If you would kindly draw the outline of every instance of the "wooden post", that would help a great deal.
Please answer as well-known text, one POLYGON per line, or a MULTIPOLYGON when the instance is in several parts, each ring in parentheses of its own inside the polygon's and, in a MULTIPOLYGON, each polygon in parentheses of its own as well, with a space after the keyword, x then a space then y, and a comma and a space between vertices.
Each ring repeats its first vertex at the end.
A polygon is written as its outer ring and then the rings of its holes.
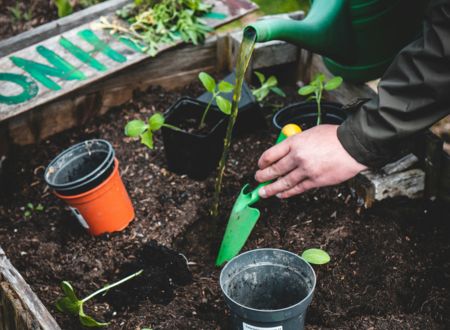
POLYGON ((7 258, 3 250, 0 247, 0 329, 5 330, 22 330, 26 329, 41 330, 59 330, 61 329, 54 319, 30 287, 24 280, 18 271, 14 267, 7 258))

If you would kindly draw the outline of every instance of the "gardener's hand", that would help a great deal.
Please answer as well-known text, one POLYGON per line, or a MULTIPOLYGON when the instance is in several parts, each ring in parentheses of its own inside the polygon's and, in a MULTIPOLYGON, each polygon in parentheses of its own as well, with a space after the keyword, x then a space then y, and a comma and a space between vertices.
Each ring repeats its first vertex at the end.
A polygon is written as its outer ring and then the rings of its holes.
POLYGON ((259 169, 255 174, 256 181, 263 182, 276 179, 276 181, 260 189, 259 193, 262 198, 266 198, 275 195, 280 198, 287 198, 314 188, 338 184, 354 176, 368 167, 359 163, 348 154, 337 138, 337 125, 320 125, 290 137, 264 152, 258 162, 259 169))

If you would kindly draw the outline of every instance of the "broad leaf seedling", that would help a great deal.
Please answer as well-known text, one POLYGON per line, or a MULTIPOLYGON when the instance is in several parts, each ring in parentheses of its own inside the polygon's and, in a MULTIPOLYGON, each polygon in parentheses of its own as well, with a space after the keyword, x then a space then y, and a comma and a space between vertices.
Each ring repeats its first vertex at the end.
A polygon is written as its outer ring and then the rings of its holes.
POLYGON ((319 249, 315 248, 311 248, 304 251, 301 256, 304 259, 310 264, 321 265, 328 263, 331 259, 329 255, 326 251, 319 249))
POLYGON ((231 102, 224 98, 219 94, 226 93, 231 93, 234 89, 234 85, 225 81, 221 81, 218 85, 212 76, 204 72, 201 72, 198 77, 204 87, 208 92, 212 94, 211 98, 207 106, 204 111, 199 125, 199 129, 201 129, 205 126, 205 122, 206 116, 214 100, 216 101, 217 105, 222 112, 227 115, 230 115, 231 111, 231 102))
POLYGON ((309 85, 305 85, 298 90, 298 93, 303 96, 311 95, 307 99, 315 99, 317 106, 317 125, 320 125, 322 123, 321 102, 323 90, 330 91, 338 88, 342 84, 343 80, 341 76, 336 76, 325 82, 325 74, 320 73, 311 81, 309 85))
POLYGON ((44 210, 44 206, 43 205, 39 203, 39 204, 35 206, 35 205, 31 203, 27 203, 27 204, 24 211, 24 216, 25 218, 29 218, 36 212, 41 212, 44 210))
POLYGON ((281 90, 278 86, 278 81, 276 77, 272 75, 267 79, 266 79, 265 75, 259 72, 255 71, 255 75, 256 75, 259 81, 261 86, 258 88, 252 90, 252 93, 255 97, 257 101, 261 103, 269 94, 271 92, 283 97, 287 97, 283 90, 281 90))
POLYGON ((90 316, 85 314, 83 307, 84 303, 85 303, 96 296, 104 292, 106 292, 112 288, 117 286, 142 274, 143 270, 141 270, 127 277, 112 284, 106 286, 96 291, 90 295, 83 299, 79 300, 76 295, 72 286, 69 282, 63 281, 61 284, 62 291, 64 292, 64 297, 58 299, 56 303, 57 309, 61 312, 73 315, 78 316, 81 324, 86 327, 101 327, 106 326, 109 324, 104 322, 99 322, 90 316))
POLYGON ((174 126, 165 123, 165 117, 160 113, 156 113, 149 117, 147 123, 142 120, 138 119, 133 120, 127 123, 125 127, 125 135, 131 137, 135 138, 140 137, 141 143, 147 146, 148 148, 153 149, 154 147, 153 134, 157 131, 162 127, 166 127, 175 130, 181 130, 174 126))

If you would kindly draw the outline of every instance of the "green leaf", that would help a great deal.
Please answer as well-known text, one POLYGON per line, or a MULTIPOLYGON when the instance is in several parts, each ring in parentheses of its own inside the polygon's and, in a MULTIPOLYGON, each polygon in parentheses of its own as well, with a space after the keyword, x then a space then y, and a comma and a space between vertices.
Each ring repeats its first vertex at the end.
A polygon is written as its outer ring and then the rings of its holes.
POLYGON ((27 218, 31 216, 31 211, 28 210, 24 212, 24 217, 27 218))
POLYGON ((329 91, 333 90, 337 88, 341 85, 343 81, 342 77, 337 76, 331 79, 325 84, 324 89, 328 91, 329 91))
POLYGON ((276 87, 271 87, 270 90, 276 94, 282 97, 286 97, 286 95, 282 89, 278 87, 274 86, 276 87))
POLYGON ((268 95, 270 90, 267 88, 261 88, 258 94, 258 96, 256 96, 258 101, 259 102, 263 101, 267 96, 268 95))
POLYGON ((90 327, 103 327, 108 325, 110 323, 99 322, 94 319, 90 316, 86 315, 83 310, 84 309, 81 309, 79 315, 80 322, 83 326, 90 327))
POLYGON ((73 301, 77 301, 79 300, 76 295, 73 288, 69 282, 67 281, 63 281, 61 284, 61 288, 63 291, 66 297, 67 297, 73 301))
POLYGON ((328 263, 331 259, 329 255, 326 251, 320 249, 314 248, 306 250, 302 253, 302 258, 306 260, 308 263, 313 264, 320 265, 328 263))
POLYGON ((126 124, 125 129, 125 135, 131 137, 137 137, 144 133, 148 128, 148 126, 144 121, 136 119, 131 121, 126 124))
POLYGON ((44 210, 44 206, 43 205, 39 203, 36 207, 35 210, 40 212, 44 210))
POLYGON ((149 126, 151 131, 155 131, 160 129, 163 125, 165 121, 165 120, 164 116, 160 113, 154 113, 149 119, 149 126))
POLYGON ((28 209, 33 210, 34 209, 34 205, 31 203, 27 203, 27 208, 30 208, 28 209))
POLYGON ((263 85, 265 81, 266 78, 265 78, 264 74, 263 74, 259 72, 256 71, 254 72, 258 79, 261 85, 263 85))
POLYGON ((302 87, 298 90, 298 94, 305 96, 311 94, 315 92, 316 88, 315 86, 307 85, 302 87))
POLYGON ((234 89, 234 85, 230 83, 225 81, 221 81, 219 84, 218 88, 220 92, 224 93, 228 93, 233 91, 234 89))
POLYGON ((73 9, 73 8, 69 0, 54 0, 57 7, 58 15, 59 17, 63 17, 68 15, 72 13, 73 9))
POLYGON ((148 130, 145 133, 141 134, 141 143, 145 145, 149 148, 152 149, 154 148, 153 139, 153 135, 152 131, 148 130))
POLYGON ((323 73, 318 73, 320 74, 317 74, 313 80, 313 81, 321 83, 325 80, 326 77, 325 76, 323 73))
POLYGON ((55 304, 57 308, 60 312, 63 312, 74 315, 78 315, 79 313, 80 308, 82 304, 80 301, 73 301, 67 297, 63 297, 63 298, 58 299, 55 304))
POLYGON ((232 106, 231 102, 221 96, 217 96, 216 101, 219 108, 224 114, 230 115, 231 113, 231 106, 232 106))
POLYGON ((277 85, 278 83, 277 78, 273 75, 269 77, 265 84, 266 87, 273 87, 277 85))
POLYGON ((214 79, 208 74, 204 72, 201 72, 198 77, 199 77, 199 79, 202 83, 204 87, 208 92, 213 93, 215 92, 216 83, 214 79))

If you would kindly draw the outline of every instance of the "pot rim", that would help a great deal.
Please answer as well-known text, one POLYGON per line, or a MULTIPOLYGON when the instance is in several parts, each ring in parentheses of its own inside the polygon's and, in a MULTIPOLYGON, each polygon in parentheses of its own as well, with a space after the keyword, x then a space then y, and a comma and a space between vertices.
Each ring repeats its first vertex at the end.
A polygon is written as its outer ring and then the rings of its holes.
POLYGON ((305 259, 298 255, 292 252, 286 250, 275 248, 261 248, 257 249, 251 250, 240 254, 231 259, 223 268, 220 274, 219 279, 221 291, 225 295, 227 299, 235 304, 241 308, 249 310, 255 312, 265 314, 290 310, 296 307, 300 307, 304 302, 312 298, 313 294, 315 290, 317 280, 317 276, 312 266, 305 259), (239 303, 234 299, 230 297, 224 289, 223 285, 224 281, 222 279, 224 275, 224 272, 226 269, 233 261, 242 256, 255 252, 256 251, 275 251, 284 253, 289 254, 301 260, 306 263, 312 273, 313 277, 313 284, 311 289, 305 297, 294 305, 291 305, 284 308, 278 309, 269 310, 265 309, 257 309, 249 307, 239 303))

